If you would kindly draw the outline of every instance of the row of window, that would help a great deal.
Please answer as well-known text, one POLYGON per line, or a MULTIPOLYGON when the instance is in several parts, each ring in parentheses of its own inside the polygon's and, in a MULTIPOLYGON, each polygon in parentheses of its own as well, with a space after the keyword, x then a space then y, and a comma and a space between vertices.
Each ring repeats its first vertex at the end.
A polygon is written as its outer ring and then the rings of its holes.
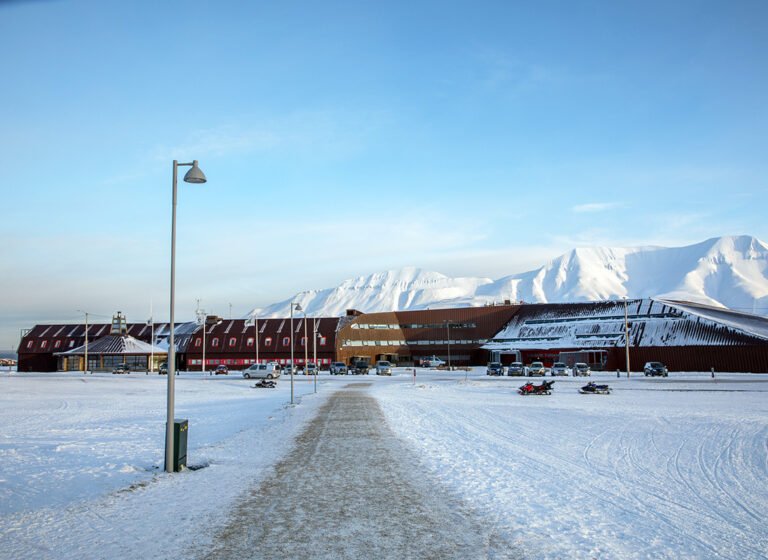
POLYGON ((348 339, 343 341, 342 346, 346 347, 363 346, 402 346, 406 345, 410 346, 419 345, 439 346, 452 345, 473 345, 484 344, 489 341, 485 339, 475 340, 467 340, 451 339, 450 341, 444 340, 414 340, 410 341, 400 340, 350 340, 348 339))
MULTIPOLYGON (((62 340, 55 340, 52 349, 60 349, 62 346, 62 340)), ((47 349, 49 341, 44 339, 40 344, 40 349, 43 350, 47 349)), ((32 349, 34 345, 34 340, 28 340, 26 345, 26 349, 32 349)), ((70 340, 67 347, 72 348, 76 342, 74 340, 70 340)))
MULTIPOLYGON (((229 366, 247 366, 257 362, 255 359, 206 359, 206 366, 215 366, 223 364, 229 366)), ((276 362, 282 365, 291 363, 289 358, 287 359, 260 359, 258 363, 271 363, 276 362)), ((202 359, 192 359, 188 361, 188 366, 202 366, 202 359)), ((331 363, 331 358, 317 358, 317 364, 322 365, 331 363)), ((293 361, 298 365, 304 364, 304 359, 297 358, 293 361)), ((308 362, 313 363, 310 358, 308 362)))
POLYGON ((356 323, 351 323, 350 328, 355 329, 432 329, 441 328, 445 329, 446 327, 455 328, 476 328, 476 323, 457 323, 450 322, 446 323, 435 323, 419 324, 415 323, 405 324, 378 324, 356 323))
MULTIPOLYGON (((228 343, 229 347, 236 347, 238 341, 237 337, 230 337, 228 343)), ((327 337, 318 336, 318 346, 325 346, 327 343, 327 337)), ((246 339, 246 347, 254 347, 255 341, 253 336, 246 339)), ((273 342, 272 337, 266 337, 263 342, 264 347, 271 346, 273 342)), ((220 342, 218 337, 212 338, 210 343, 212 347, 218 347, 220 342)), ((290 337, 287 336, 282 338, 282 346, 290 346, 290 337)), ((202 338, 197 338, 195 342, 195 347, 202 347, 202 338)), ((300 346, 305 346, 308 337, 302 337, 300 340, 300 346)))

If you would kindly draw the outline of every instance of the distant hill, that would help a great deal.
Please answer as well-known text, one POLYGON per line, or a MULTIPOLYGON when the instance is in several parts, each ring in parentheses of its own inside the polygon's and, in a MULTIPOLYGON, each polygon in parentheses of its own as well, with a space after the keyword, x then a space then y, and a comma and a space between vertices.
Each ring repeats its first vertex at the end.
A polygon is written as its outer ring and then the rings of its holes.
POLYGON ((387 271, 345 280, 338 287, 300 292, 291 298, 248 313, 262 317, 284 317, 290 314, 290 301, 298 301, 309 316, 341 316, 350 308, 366 312, 486 305, 505 301, 537 303, 598 301, 623 298, 658 297, 696 302, 766 315, 768 307, 768 245, 752 236, 730 236, 710 239, 690 246, 671 248, 653 246, 625 248, 592 247, 574 249, 533 271, 503 277, 497 280, 486 278, 452 278, 437 272, 414 268, 387 271))

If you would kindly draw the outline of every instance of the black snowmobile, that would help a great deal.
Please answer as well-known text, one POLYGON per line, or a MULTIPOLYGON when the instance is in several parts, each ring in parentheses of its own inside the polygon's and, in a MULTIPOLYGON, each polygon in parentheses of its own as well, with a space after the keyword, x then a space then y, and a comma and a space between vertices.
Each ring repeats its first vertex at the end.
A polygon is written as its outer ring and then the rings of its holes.
POLYGON ((589 382, 588 384, 580 388, 579 391, 582 394, 610 394, 612 389, 606 384, 597 384, 594 382, 589 382))
POLYGON ((276 388, 277 384, 276 381, 267 379, 263 379, 252 386, 252 388, 276 388))

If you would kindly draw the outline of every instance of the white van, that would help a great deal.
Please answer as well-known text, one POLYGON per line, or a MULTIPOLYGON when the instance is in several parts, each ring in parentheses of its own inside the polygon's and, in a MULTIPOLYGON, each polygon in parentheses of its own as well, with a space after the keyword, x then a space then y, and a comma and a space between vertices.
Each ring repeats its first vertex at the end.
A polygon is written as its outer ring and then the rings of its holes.
POLYGON ((281 374, 280 367, 277 363, 268 363, 266 364, 253 364, 244 370, 243 371, 242 376, 246 379, 268 379, 279 378, 281 374))

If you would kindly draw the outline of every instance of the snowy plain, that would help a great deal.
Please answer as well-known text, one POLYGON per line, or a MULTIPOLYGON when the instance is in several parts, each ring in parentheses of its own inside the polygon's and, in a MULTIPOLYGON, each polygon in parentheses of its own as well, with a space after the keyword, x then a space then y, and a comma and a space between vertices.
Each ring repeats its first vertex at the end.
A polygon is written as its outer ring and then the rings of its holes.
MULTIPOLYGON (((476 513, 510 539, 530 558, 768 558, 768 484, 768 376, 744 374, 674 373, 666 379, 593 374, 614 388, 612 395, 579 395, 584 378, 557 378, 552 396, 522 396, 516 394, 521 378, 488 378, 483 367, 467 372, 416 371, 396 369, 393 378, 366 377, 393 431, 421 458, 413 467, 466 502, 476 513)), ((158 376, 63 373, 21 374, 0 371, 0 558, 181 558, 205 549, 237 499, 267 476, 330 394, 360 377, 320 375, 316 396, 311 378, 296 377, 297 406, 289 406, 290 380, 282 377, 276 390, 258 390, 236 375, 213 377, 184 372, 176 382, 176 417, 189 418, 189 465, 202 468, 171 475, 162 472, 166 379, 158 376)))

